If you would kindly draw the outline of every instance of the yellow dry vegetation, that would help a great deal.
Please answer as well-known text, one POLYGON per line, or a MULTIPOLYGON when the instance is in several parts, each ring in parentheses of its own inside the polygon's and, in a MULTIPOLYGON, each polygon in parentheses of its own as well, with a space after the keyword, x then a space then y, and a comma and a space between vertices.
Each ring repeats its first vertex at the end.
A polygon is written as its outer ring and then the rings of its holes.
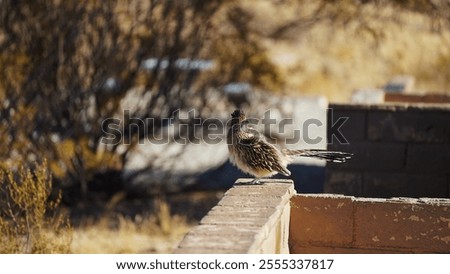
MULTIPOLYGON (((348 16, 344 24, 337 18, 313 23, 308 27, 293 27, 280 39, 265 38, 264 43, 271 61, 274 63, 285 83, 284 92, 293 95, 303 94, 327 96, 330 101, 348 101, 354 89, 382 87, 391 77, 398 75, 412 75, 416 79, 415 90, 419 93, 435 92, 450 94, 450 30, 446 24, 438 30, 434 26, 435 20, 432 16, 406 10, 387 5, 382 7, 371 4, 361 5, 361 10, 354 10, 353 4, 342 1, 332 7, 339 10, 339 16, 348 16)), ((283 6, 273 1, 244 2, 243 7, 253 11, 253 23, 255 28, 261 31, 274 29, 279 26, 300 17, 315 19, 310 13, 320 1, 304 1, 300 4, 295 1, 285 1, 283 6)))
POLYGON ((8 170, 0 169, 0 176, 0 253, 68 253, 72 236, 72 231, 67 217, 63 212, 59 211, 59 205, 61 201, 61 193, 52 196, 52 185, 51 176, 45 160, 42 164, 36 164, 33 170, 22 166, 15 172, 8 170))
POLYGON ((82 254, 108 253, 110 254, 161 253, 171 253, 189 230, 194 224, 190 223, 184 218, 177 216, 170 217, 170 225, 164 230, 155 216, 143 216, 139 215, 134 218, 125 217, 120 215, 112 219, 106 216, 102 217, 99 221, 93 221, 86 218, 81 225, 74 229, 73 238, 70 248, 71 253, 82 254))
POLYGON ((199 218, 205 214, 223 195, 223 191, 196 191, 189 193, 175 194, 169 197, 149 197, 144 199, 128 200, 119 194, 112 197, 106 206, 106 211, 97 218, 90 216, 82 216, 73 227, 73 239, 70 249, 70 253, 110 253, 114 254, 123 253, 172 253, 187 232, 197 224, 199 218))

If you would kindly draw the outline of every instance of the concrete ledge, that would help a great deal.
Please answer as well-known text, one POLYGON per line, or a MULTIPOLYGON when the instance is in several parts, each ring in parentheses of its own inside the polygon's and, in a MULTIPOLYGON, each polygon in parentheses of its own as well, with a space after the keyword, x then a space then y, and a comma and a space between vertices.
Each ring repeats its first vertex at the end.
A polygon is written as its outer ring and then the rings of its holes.
POLYGON ((292 180, 282 180, 270 179, 264 180, 264 184, 258 185, 245 185, 250 179, 239 179, 231 189, 226 192, 221 200, 201 221, 199 225, 191 230, 181 242, 175 253, 289 253, 288 240, 290 212, 290 199, 295 193, 294 186, 292 180))
POLYGON ((419 199, 407 198, 394 198, 388 199, 374 198, 357 198, 349 196, 326 194, 311 194, 309 195, 298 195, 292 198, 292 202, 289 245, 291 253, 450 253, 450 199, 423 198, 419 199))

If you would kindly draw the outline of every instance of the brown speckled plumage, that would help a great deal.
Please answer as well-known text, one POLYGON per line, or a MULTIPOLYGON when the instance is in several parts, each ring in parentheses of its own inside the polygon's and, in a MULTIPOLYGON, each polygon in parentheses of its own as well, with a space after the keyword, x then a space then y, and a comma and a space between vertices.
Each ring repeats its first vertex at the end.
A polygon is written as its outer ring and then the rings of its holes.
POLYGON ((245 113, 241 110, 235 110, 231 115, 231 123, 228 131, 227 138, 228 147, 230 155, 230 161, 243 171, 256 177, 254 182, 258 184, 260 178, 269 177, 279 173, 288 176, 292 173, 286 168, 291 160, 291 156, 301 156, 319 158, 339 162, 343 162, 352 155, 348 153, 322 150, 292 150, 286 149, 280 150, 257 135, 248 130, 244 129, 246 122, 245 113))

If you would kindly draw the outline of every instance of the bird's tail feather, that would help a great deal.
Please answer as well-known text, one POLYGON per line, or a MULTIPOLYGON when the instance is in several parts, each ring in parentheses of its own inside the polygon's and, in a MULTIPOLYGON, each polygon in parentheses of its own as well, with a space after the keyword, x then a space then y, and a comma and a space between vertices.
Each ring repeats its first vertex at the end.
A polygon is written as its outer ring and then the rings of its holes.
POLYGON ((291 156, 298 156, 316 158, 334 162, 340 162, 340 163, 344 162, 349 159, 350 159, 353 154, 352 153, 336 151, 332 151, 317 149, 293 149, 295 150, 287 149, 283 149, 283 153, 286 155, 291 156))

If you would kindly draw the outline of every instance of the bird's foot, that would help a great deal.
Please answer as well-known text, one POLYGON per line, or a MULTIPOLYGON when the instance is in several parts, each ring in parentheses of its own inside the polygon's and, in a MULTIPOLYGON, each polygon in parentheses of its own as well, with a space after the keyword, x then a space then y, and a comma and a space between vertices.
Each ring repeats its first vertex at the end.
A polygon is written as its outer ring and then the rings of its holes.
POLYGON ((255 179, 249 181, 247 180, 244 181, 243 179, 241 182, 241 180, 237 183, 235 184, 240 185, 260 185, 264 184, 264 183, 263 179, 259 178, 255 178, 255 179))
POLYGON ((263 179, 256 178, 255 179, 249 182, 249 184, 254 185, 260 185, 264 183, 262 180, 263 179))

